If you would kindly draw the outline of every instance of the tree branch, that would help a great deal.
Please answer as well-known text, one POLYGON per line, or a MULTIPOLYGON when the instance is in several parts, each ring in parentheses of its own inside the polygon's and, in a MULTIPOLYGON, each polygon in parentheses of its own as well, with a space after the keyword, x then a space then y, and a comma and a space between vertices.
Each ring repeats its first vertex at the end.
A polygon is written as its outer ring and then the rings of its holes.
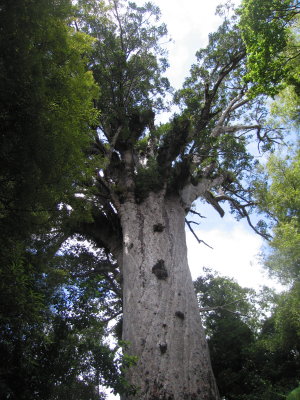
MULTIPOLYGON (((241 93, 231 100, 227 107, 220 117, 216 124, 215 128, 212 131, 211 136, 217 136, 219 132, 219 130, 223 125, 230 112, 238 108, 238 101, 242 99, 244 95, 244 94, 242 91, 241 93)), ((242 105, 246 103, 247 101, 245 100, 240 103, 242 105)))
POLYGON ((123 312, 121 309, 119 312, 115 313, 111 316, 103 320, 102 321, 102 322, 107 323, 114 319, 123 313, 123 312))
POLYGON ((227 307, 233 304, 239 303, 240 302, 244 300, 242 299, 238 299, 238 300, 221 305, 212 307, 203 307, 199 308, 199 312, 207 312, 217 310, 223 310, 227 311, 236 315, 246 315, 239 312, 233 311, 228 309, 227 307))
MULTIPOLYGON (((208 122, 211 110, 211 106, 221 84, 228 74, 235 69, 240 62, 245 56, 246 54, 245 50, 242 50, 225 65, 221 69, 218 76, 217 80, 214 84, 211 90, 209 91, 207 83, 205 90, 205 100, 204 105, 201 111, 201 115, 200 119, 201 123, 197 126, 197 130, 202 130, 208 122)), ((238 101, 238 97, 244 95, 241 93, 239 96, 234 98, 225 111, 231 106, 231 107, 238 101)), ((224 120, 227 117, 225 116, 224 120)), ((228 110, 227 113, 228 116, 228 110)))
POLYGON ((113 257, 117 259, 122 250, 122 232, 120 224, 119 218, 116 214, 114 215, 105 214, 102 210, 100 210, 95 206, 92 211, 93 222, 81 221, 75 220, 72 224, 72 218, 70 224, 70 235, 78 234, 83 236, 93 241, 100 248, 106 249, 115 256, 113 257))
POLYGON ((224 217, 225 213, 221 206, 219 205, 219 201, 221 201, 222 200, 218 200, 218 198, 213 195, 210 191, 206 191, 203 195, 203 196, 208 203, 212 205, 214 209, 218 212, 221 217, 224 217))
POLYGON ((196 239, 199 244, 202 243, 208 247, 212 249, 214 249, 204 241, 198 238, 198 237, 192 228, 191 225, 192 222, 187 220, 186 218, 185 221, 187 224, 190 230, 196 239))
POLYGON ((190 209, 189 212, 195 215, 197 215, 201 218, 206 218, 206 217, 201 215, 200 213, 195 211, 195 210, 190 209))
POLYGON ((223 194, 224 195, 217 196, 213 196, 213 204, 211 203, 214 207, 218 202, 223 201, 229 201, 238 212, 242 218, 246 218, 247 221, 249 225, 254 231, 265 239, 270 241, 270 235, 261 232, 253 225, 249 215, 246 209, 248 207, 256 205, 256 203, 254 202, 249 202, 245 204, 241 204, 235 199, 227 195, 223 194))
POLYGON ((183 188, 180 193, 181 197, 181 201, 185 209, 188 210, 190 209, 191 205, 198 197, 203 196, 205 192, 209 190, 213 187, 221 185, 224 180, 224 176, 218 176, 218 177, 210 179, 206 178, 201 179, 200 182, 196 185, 192 185, 194 184, 190 183, 183 188))

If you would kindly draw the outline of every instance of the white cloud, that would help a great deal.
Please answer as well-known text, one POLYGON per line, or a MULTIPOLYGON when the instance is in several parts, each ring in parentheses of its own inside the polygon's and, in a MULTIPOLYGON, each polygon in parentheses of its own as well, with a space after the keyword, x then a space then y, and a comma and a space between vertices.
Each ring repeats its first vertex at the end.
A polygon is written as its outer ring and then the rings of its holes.
POLYGON ((162 20, 167 24, 168 30, 173 42, 169 47, 169 60, 171 68, 168 72, 168 76, 172 85, 176 88, 180 87, 185 77, 188 75, 190 67, 195 61, 195 52, 201 48, 206 46, 208 39, 208 33, 214 31, 220 23, 220 18, 215 15, 215 9, 219 2, 218 0, 212 0, 208 1, 200 0, 187 0, 183 2, 180 0, 175 1, 165 0, 160 0, 159 5, 162 12, 162 20))
POLYGON ((246 229, 243 225, 236 222, 236 225, 230 231, 227 226, 226 229, 197 230, 197 236, 214 248, 211 249, 203 244, 198 244, 191 232, 187 232, 188 258, 193 279, 196 279, 202 272, 202 267, 208 267, 217 270, 221 275, 230 277, 236 279, 241 286, 248 287, 252 287, 258 289, 259 285, 276 286, 274 282, 269 279, 262 269, 259 263, 258 257, 263 241, 261 237, 254 233, 246 229))
MULTIPOLYGON (((206 46, 208 39, 208 33, 215 31, 218 26, 221 22, 221 18, 215 15, 216 6, 221 2, 218 0, 184 0, 161 0, 156 2, 162 12, 161 22, 166 23, 172 41, 167 47, 169 54, 168 58, 170 63, 170 68, 167 73, 167 75, 172 85, 177 89, 181 86, 184 79, 188 74, 190 67, 195 61, 195 52, 201 48, 206 46)), ((146 2, 143 0, 135 1, 140 5, 146 2)))
POLYGON ((120 400, 120 396, 119 395, 115 395, 109 392, 111 391, 107 390, 106 389, 107 399, 108 400, 120 400))

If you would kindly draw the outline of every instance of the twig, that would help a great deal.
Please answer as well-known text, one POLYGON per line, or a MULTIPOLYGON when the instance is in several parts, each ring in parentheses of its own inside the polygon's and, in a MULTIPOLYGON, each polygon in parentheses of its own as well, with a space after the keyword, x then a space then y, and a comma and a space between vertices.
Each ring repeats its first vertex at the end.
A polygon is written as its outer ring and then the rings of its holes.
POLYGON ((201 224, 194 221, 185 221, 188 223, 193 224, 199 225, 201 224))
POLYGON ((195 215, 197 215, 201 218, 206 218, 206 217, 201 215, 200 213, 195 211, 191 209, 190 208, 189 212, 195 215))
POLYGON ((243 314, 237 311, 233 311, 226 308, 232 304, 235 304, 240 302, 244 300, 245 299, 239 299, 228 303, 225 303, 227 304, 211 307, 205 307, 199 308, 199 312, 207 312, 217 310, 224 310, 231 313, 236 315, 247 316, 247 314, 243 314))
POLYGON ((196 239, 199 244, 202 243, 208 247, 212 249, 214 249, 204 241, 198 238, 198 237, 194 231, 191 226, 191 222, 186 219, 185 220, 185 221, 187 224, 190 230, 196 239))
POLYGON ((109 317, 102 320, 103 323, 107 323, 114 319, 121 314, 122 314, 123 311, 122 310, 118 312, 109 317))

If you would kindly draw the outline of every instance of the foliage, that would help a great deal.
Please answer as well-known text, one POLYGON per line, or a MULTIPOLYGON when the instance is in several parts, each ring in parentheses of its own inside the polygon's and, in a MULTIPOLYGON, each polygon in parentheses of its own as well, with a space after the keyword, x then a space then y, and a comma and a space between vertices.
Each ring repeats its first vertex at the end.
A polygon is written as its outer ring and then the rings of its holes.
POLYGON ((1 124, 2 128, 1 143, 1 212, 2 230, 4 226, 8 235, 23 223, 36 226, 40 217, 46 219, 48 210, 55 210, 55 205, 65 200, 67 194, 70 194, 72 181, 85 172, 85 161, 82 150, 88 145, 90 138, 87 124, 92 122, 95 116, 92 106, 92 98, 98 94, 91 73, 86 70, 85 61, 92 42, 88 37, 75 32, 67 26, 66 20, 70 13, 69 1, 50 2, 46 1, 20 1, 15 4, 5 2, 1 6, 1 25, 6 35, 1 35, 1 99, 1 124))
POLYGON ((167 62, 164 57, 165 52, 160 45, 160 41, 167 33, 166 26, 162 24, 158 25, 160 13, 159 8, 148 2, 143 6, 139 7, 134 3, 128 3, 120 0, 116 0, 111 3, 111 7, 97 11, 91 15, 87 10, 85 1, 79 1, 79 13, 82 25, 82 29, 97 39, 94 46, 94 51, 90 63, 95 79, 101 86, 101 94, 97 101, 97 106, 101 111, 100 122, 102 130, 112 138, 115 129, 122 125, 122 131, 118 134, 122 137, 122 141, 131 140, 136 141, 143 132, 132 132, 139 121, 134 119, 139 115, 139 110, 154 110, 163 108, 162 96, 169 87, 167 79, 161 76, 167 66, 167 62), (137 137, 129 138, 135 133, 137 137))
POLYGON ((280 84, 285 80, 294 75, 293 72, 294 64, 293 60, 299 57, 299 47, 297 42, 290 44, 290 34, 289 27, 293 27, 299 13, 299 2, 288 0, 269 0, 262 2, 258 2, 254 0, 244 0, 239 11, 241 15, 240 25, 247 50, 247 60, 248 72, 245 79, 255 84, 252 90, 252 94, 263 93, 273 95, 277 93, 281 88, 280 84))
POLYGON ((200 195, 223 216, 222 202, 229 201, 232 212, 239 218, 246 218, 257 232, 265 235, 262 223, 255 228, 250 222, 249 215, 253 209, 252 188, 243 183, 249 182, 255 161, 249 150, 249 144, 257 140, 263 150, 271 149, 274 138, 266 124, 266 109, 262 98, 250 100, 247 96, 249 86, 244 82, 246 53, 237 23, 237 19, 225 20, 217 32, 211 34, 208 47, 197 52, 197 63, 191 67, 191 76, 185 80, 183 89, 177 92, 174 99, 181 107, 181 114, 172 116, 169 122, 160 126, 155 125, 156 114, 165 108, 163 97, 170 87, 163 74, 167 66, 161 43, 167 32, 164 24, 159 23, 160 9, 149 3, 142 7, 116 0, 108 4, 82 1, 78 2, 78 28, 96 38, 90 64, 96 80, 101 87, 101 94, 95 103, 101 114, 95 128, 95 142, 89 154, 97 170, 96 181, 91 180, 83 190, 81 202, 91 206, 91 220, 89 224, 76 224, 75 232, 85 235, 110 251, 112 246, 119 251, 122 246, 121 235, 120 206, 129 199, 138 203, 144 200, 151 192, 179 196, 186 187, 197 193, 197 186, 206 181, 207 190, 188 200, 185 207, 189 208, 193 200, 200 195))
MULTIPOLYGON (((250 95, 252 84, 245 81, 246 71, 246 49, 242 40, 236 15, 231 20, 226 19, 215 33, 210 34, 207 48, 197 51, 197 63, 191 67, 190 76, 186 80, 182 89, 176 93, 175 100, 182 108, 192 123, 192 139, 189 143, 188 153, 198 160, 191 173, 195 183, 207 176, 212 177, 223 175, 224 179, 222 188, 214 189, 204 197, 220 214, 224 215, 221 203, 228 201, 232 211, 238 218, 248 218, 253 208, 252 197, 252 189, 244 184, 250 180, 256 161, 249 150, 252 143, 257 140, 260 151, 266 151, 271 149, 276 139, 280 140, 281 132, 269 126, 266 120, 267 112, 264 97, 257 97, 253 99, 250 95)), ((258 224, 255 229, 264 236, 263 224, 258 224)))
POLYGON ((261 176, 256 182, 256 191, 258 200, 261 210, 267 213, 271 218, 274 236, 270 243, 270 248, 266 251, 265 260, 265 266, 285 283, 293 282, 299 278, 299 263, 300 255, 298 250, 299 230, 299 212, 300 206, 299 202, 300 172, 299 155, 297 151, 283 159, 273 154, 269 159, 265 169, 261 168, 261 176))
POLYGON ((268 393, 270 398, 277 392, 278 398, 283 397, 278 395, 289 393, 298 383, 300 369, 299 350, 299 285, 295 285, 291 290, 283 293, 279 296, 272 314, 269 318, 264 321, 260 335, 253 351, 254 361, 257 367, 257 379, 262 388, 268 393))
POLYGON ((300 389, 299 387, 295 389, 287 396, 287 400, 299 400, 300 396, 300 389))
POLYGON ((205 269, 206 274, 202 277, 199 277, 194 283, 206 331, 212 364, 217 383, 221 396, 225 396, 226 399, 238 399, 242 395, 250 394, 252 388, 248 380, 248 372, 246 367, 249 357, 249 349, 254 342, 255 338, 255 330, 253 324, 257 323, 255 316, 257 319, 256 311, 253 303, 254 297, 254 291, 249 289, 243 289, 237 283, 232 280, 218 276, 210 270, 205 269))
POLYGON ((0 344, 1 358, 7 362, 1 364, 0 372, 1 378, 1 393, 13 399, 87 399, 98 399, 102 398, 97 385, 106 385, 121 393, 124 388, 124 383, 119 371, 123 363, 122 358, 117 352, 118 347, 111 349, 104 339, 107 335, 106 322, 120 314, 119 286, 108 268, 110 264, 101 252, 95 253, 78 242, 75 247, 65 245, 63 254, 57 254, 54 258, 38 254, 27 255, 26 269, 15 265, 13 274, 12 268, 4 275, 5 271, 1 270, 1 337, 0 344), (29 262, 33 267, 28 271, 29 262), (109 280, 113 283, 108 285, 109 280))
POLYGON ((250 91, 250 95, 254 96, 258 93, 264 93, 272 96, 276 95, 275 99, 271 104, 271 108, 273 116, 273 126, 281 124, 294 130, 298 130, 299 120, 299 15, 300 6, 298 1, 267 1, 262 3, 250 0, 244 0, 239 11, 241 17, 240 22, 240 26, 247 51, 247 66, 248 70, 246 75, 245 80, 251 82, 253 86, 250 91))
MULTIPOLYGON (((290 66, 288 75, 285 78, 285 84, 283 89, 279 92, 271 106, 272 114, 283 122, 285 126, 289 126, 293 130, 297 131, 299 124, 299 103, 300 95, 299 72, 300 63, 299 62, 299 57, 296 57, 288 62, 290 66)), ((289 31, 289 38, 288 49, 290 48, 299 49, 299 16, 293 24, 289 31)))
POLYGON ((105 310, 104 300, 114 302, 108 288, 99 293, 104 277, 99 273, 87 277, 89 269, 94 270, 94 264, 100 264, 100 258, 85 255, 89 261, 83 263, 84 251, 79 259, 74 252, 72 260, 56 253, 67 233, 61 232, 62 224, 69 212, 62 203, 70 203, 76 186, 84 183, 92 168, 86 156, 92 137, 90 128, 97 116, 92 99, 98 96, 98 89, 94 82, 92 74, 87 69, 87 61, 93 40, 85 34, 77 32, 69 26, 72 16, 72 8, 69 1, 31 1, 23 0, 12 3, 0 1, 1 32, 0 45, 1 52, 0 73, 1 80, 0 101, 1 105, 0 166, 0 243, 1 247, 0 292, 0 350, 1 354, 0 379, 1 397, 13 399, 97 399, 103 398, 97 388, 100 382, 120 388, 119 373, 120 358, 102 341, 106 333, 100 302, 105 310))
POLYGON ((213 369, 216 377, 220 393, 226 400, 258 400, 262 399, 271 400, 278 400, 284 397, 296 386, 299 375, 300 362, 299 355, 299 284, 295 285, 292 290, 278 294, 273 293, 264 288, 260 293, 256 293, 251 289, 242 288, 234 280, 219 276, 210 270, 205 269, 205 275, 195 280, 195 287, 208 339, 213 369))

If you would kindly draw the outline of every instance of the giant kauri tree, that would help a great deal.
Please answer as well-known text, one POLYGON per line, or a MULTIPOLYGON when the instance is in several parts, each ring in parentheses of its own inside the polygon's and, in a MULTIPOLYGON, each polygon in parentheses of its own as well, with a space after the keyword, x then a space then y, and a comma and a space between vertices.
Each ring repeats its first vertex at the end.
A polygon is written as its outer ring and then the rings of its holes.
POLYGON ((207 201, 222 217, 224 213, 222 204, 227 202, 238 218, 245 218, 257 232, 263 234, 263 225, 254 227, 248 215, 255 205, 252 199, 251 176, 255 160, 249 152, 249 144, 256 142, 260 150, 266 149, 278 134, 265 126, 266 111, 262 99, 246 95, 254 84, 242 79, 246 72, 245 59, 246 52, 235 20, 226 19, 216 33, 210 35, 207 48, 200 50, 182 89, 175 94, 174 99, 181 111, 164 124, 157 124, 155 118, 165 107, 164 98, 169 89, 168 80, 162 76, 168 64, 161 45, 167 33, 165 26, 159 23, 159 9, 150 3, 140 7, 134 4, 115 0, 106 5, 93 1, 79 1, 76 28, 95 37, 94 51, 90 61, 90 68, 100 88, 100 95, 94 102, 100 114, 98 123, 94 125, 95 141, 87 155, 95 170, 94 174, 79 191, 72 205, 70 231, 84 236, 103 248, 117 260, 123 293, 123 339, 127 347, 126 352, 135 357, 137 363, 126 371, 126 378, 131 388, 122 398, 128 400, 181 399, 218 400, 219 396, 210 364, 209 356, 187 260, 185 233, 185 219, 197 198, 207 201), (85 220, 76 217, 76 208, 85 211, 85 220))

